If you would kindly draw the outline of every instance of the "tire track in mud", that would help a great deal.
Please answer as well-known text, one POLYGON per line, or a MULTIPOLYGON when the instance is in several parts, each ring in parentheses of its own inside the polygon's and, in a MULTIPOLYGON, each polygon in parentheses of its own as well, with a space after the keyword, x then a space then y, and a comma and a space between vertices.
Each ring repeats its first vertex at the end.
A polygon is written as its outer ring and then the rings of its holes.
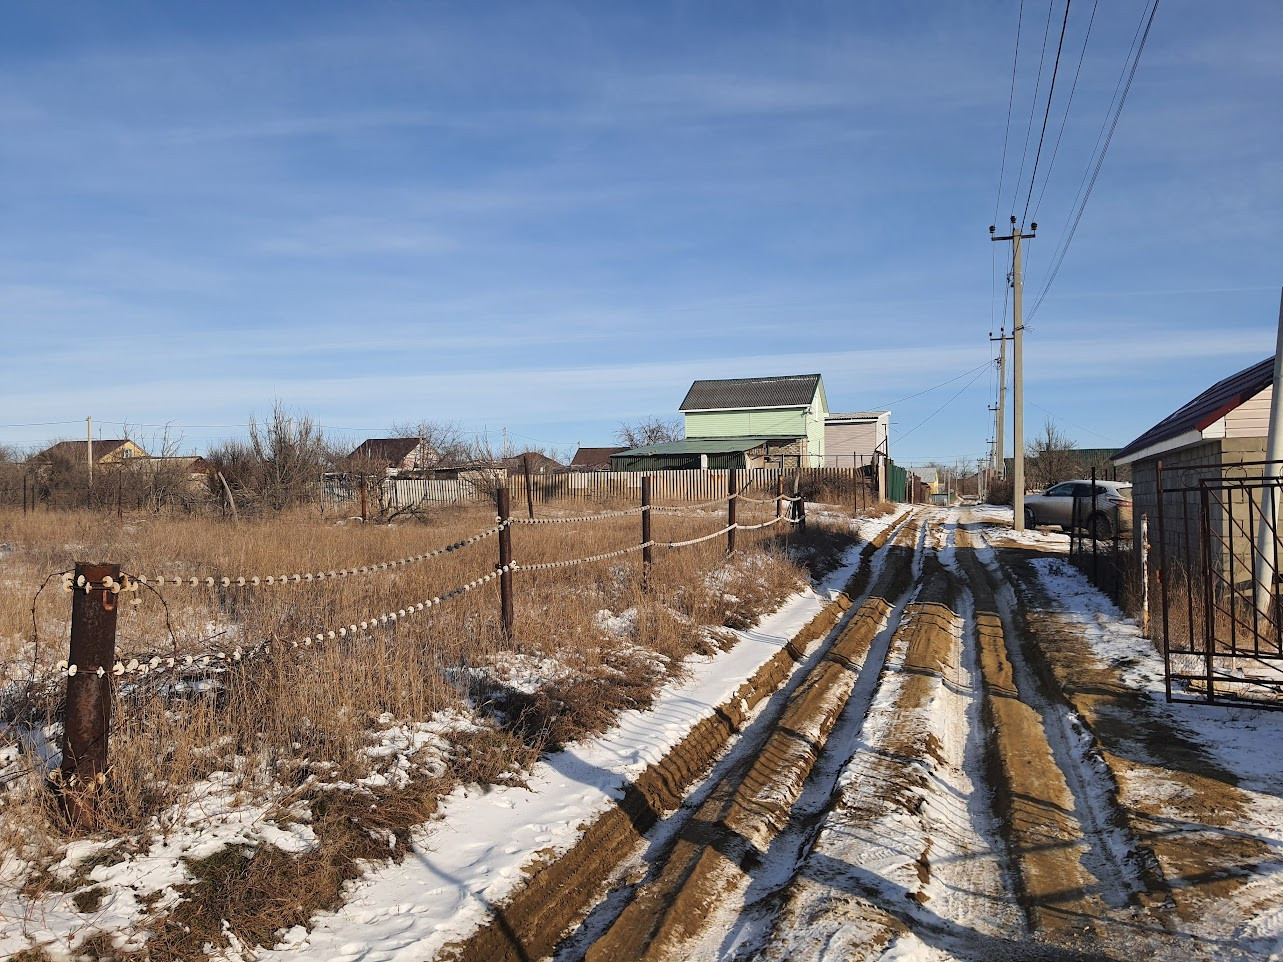
POLYGON ((1125 682, 1119 665, 1108 665, 1097 656, 1084 633, 1084 621, 1098 627, 1103 615, 1072 615, 1049 604, 1038 575, 1016 552, 993 550, 992 560, 1006 571, 1013 590, 1019 586, 1027 633, 1038 640, 1037 650, 1045 672, 1075 714, 1075 725, 1090 743, 1093 766, 1103 768, 1119 818, 1133 839, 1149 890, 1140 897, 1149 914, 1148 948, 1158 959, 1272 959, 1279 949, 1276 939, 1260 936, 1256 922, 1280 911, 1275 899, 1260 896, 1254 889, 1272 890, 1259 871, 1280 861, 1277 850, 1253 826, 1253 796, 1239 788, 1236 777, 1211 758, 1158 701, 1125 682))
POLYGON ((984 948, 979 957, 996 957, 1023 928, 1003 858, 995 856, 1003 847, 988 796, 969 774, 981 770, 987 749, 977 689, 978 672, 970 601, 952 559, 954 526, 942 524, 934 511, 924 526, 916 568, 919 588, 892 631, 889 656, 876 682, 877 692, 861 714, 843 720, 851 734, 834 738, 832 748, 839 771, 817 790, 829 793, 821 820, 810 826, 810 842, 791 876, 771 894, 770 919, 758 924, 767 934, 741 939, 736 957, 775 959, 876 959, 893 940, 911 938, 948 953, 967 946, 984 948))
MULTIPOLYGON (((773 729, 789 698, 827 658, 842 636, 834 630, 850 622, 852 599, 861 599, 872 585, 907 575, 908 565, 890 564, 888 559, 898 552, 904 531, 915 523, 910 513, 864 546, 860 565, 843 592, 676 747, 627 787, 619 804, 589 826, 571 850, 525 867, 526 882, 506 903, 493 909, 491 919, 469 938, 446 947, 437 958, 465 961, 502 960, 526 961, 550 956, 569 929, 579 923, 579 939, 572 938, 558 957, 577 958, 603 924, 592 916, 604 911, 609 922, 622 900, 607 893, 608 882, 643 848, 646 859, 654 863, 688 819, 691 799, 706 796, 708 790, 690 788, 707 775, 706 783, 716 783, 728 771, 739 768, 773 729), (808 656, 805 649, 827 635, 830 639, 808 656)), ((621 891, 628 897, 634 886, 627 883, 621 891)))
POLYGON ((1068 700, 1017 603, 1013 588, 982 537, 973 546, 964 532, 964 547, 984 549, 984 560, 976 550, 964 550, 957 555, 974 594, 981 664, 986 688, 986 711, 994 724, 989 772, 1020 897, 1033 938, 1067 950, 1090 951, 1102 958, 1128 958, 1134 953, 1150 954, 1171 941, 1162 917, 1148 910, 1165 902, 1167 889, 1153 869, 1153 859, 1138 838, 1117 798, 1117 785, 1095 741, 1074 705, 1068 700))

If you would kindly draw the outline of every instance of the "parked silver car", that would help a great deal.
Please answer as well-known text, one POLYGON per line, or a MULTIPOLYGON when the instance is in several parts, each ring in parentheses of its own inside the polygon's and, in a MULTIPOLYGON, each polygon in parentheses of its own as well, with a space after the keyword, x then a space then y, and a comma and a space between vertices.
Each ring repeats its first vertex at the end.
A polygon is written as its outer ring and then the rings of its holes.
POLYGON ((1132 518, 1131 483, 1097 480, 1093 502, 1092 481, 1079 479, 1060 483, 1049 488, 1043 494, 1026 496, 1024 509, 1026 528, 1041 525, 1058 525, 1066 531, 1070 530, 1076 517, 1079 526, 1094 538, 1103 539, 1131 529, 1132 518))

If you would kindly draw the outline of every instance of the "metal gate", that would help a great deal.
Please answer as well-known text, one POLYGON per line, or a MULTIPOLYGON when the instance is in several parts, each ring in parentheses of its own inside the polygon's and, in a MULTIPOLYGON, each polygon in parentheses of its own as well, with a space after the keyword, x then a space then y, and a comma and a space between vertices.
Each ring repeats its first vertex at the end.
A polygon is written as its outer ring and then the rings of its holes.
POLYGON ((1280 513, 1283 479, 1268 476, 1267 462, 1248 463, 1200 477, 1206 471, 1178 471, 1165 478, 1161 462, 1157 466, 1158 573, 1167 700, 1283 709, 1283 608, 1280 595, 1280 513))

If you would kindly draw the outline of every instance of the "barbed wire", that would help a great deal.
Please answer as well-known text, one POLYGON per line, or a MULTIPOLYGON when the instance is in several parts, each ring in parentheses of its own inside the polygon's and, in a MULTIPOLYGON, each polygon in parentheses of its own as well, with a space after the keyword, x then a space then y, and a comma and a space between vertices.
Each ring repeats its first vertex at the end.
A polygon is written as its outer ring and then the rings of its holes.
POLYGON ((308 647, 315 642, 320 642, 355 635, 360 631, 370 630, 376 626, 393 624, 436 606, 444 602, 463 595, 516 569, 517 565, 510 563, 447 592, 393 611, 389 611, 349 625, 345 625, 306 636, 300 641, 291 641, 291 647, 308 647))
POLYGON ((392 561, 380 562, 342 569, 283 575, 253 576, 204 576, 172 577, 164 576, 150 577, 143 575, 134 576, 142 585, 156 589, 167 587, 184 587, 191 588, 280 586, 311 583, 377 573, 427 561, 448 553, 456 551, 494 536, 514 522, 510 519, 506 522, 502 521, 495 527, 429 552, 392 561))
POLYGON ((544 570, 569 567, 605 560, 618 557, 653 546, 658 543, 652 540, 646 542, 603 554, 581 558, 552 562, 513 565, 514 570, 544 570))
POLYGON ((538 525, 572 523, 581 523, 604 519, 637 515, 650 510, 654 506, 642 506, 637 508, 605 512, 588 516, 568 517, 524 518, 512 518, 508 523, 516 525, 538 525))

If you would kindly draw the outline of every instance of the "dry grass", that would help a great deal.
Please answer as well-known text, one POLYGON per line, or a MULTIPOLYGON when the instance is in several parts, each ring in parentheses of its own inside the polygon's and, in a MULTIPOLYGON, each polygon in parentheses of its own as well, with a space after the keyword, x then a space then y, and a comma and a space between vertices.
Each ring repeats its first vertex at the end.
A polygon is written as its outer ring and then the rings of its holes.
MULTIPOLYGON (((169 587, 121 610, 117 652, 122 659, 246 650, 270 641, 271 653, 180 675, 128 676, 115 695, 109 776, 91 833, 128 839, 119 856, 181 817, 194 789, 216 773, 236 772, 240 791, 278 799, 281 812, 302 803, 311 811, 320 846, 302 857, 264 846, 252 851, 232 850, 188 869, 196 880, 181 907, 154 922, 152 958, 180 958, 204 940, 222 942, 222 919, 252 945, 338 901, 342 883, 359 871, 358 860, 399 854, 411 827, 431 816, 438 797, 462 783, 512 780, 546 750, 606 729, 621 710, 645 706, 689 654, 727 643, 718 629, 747 626, 779 605, 807 575, 801 561, 821 569, 852 540, 849 535, 813 522, 808 533, 739 532, 737 555, 727 559, 723 538, 679 550, 657 549, 649 593, 642 593, 640 552, 580 567, 517 573, 515 634, 505 639, 499 625, 497 581, 404 620, 310 647, 291 647, 290 641, 431 598, 494 569, 498 549, 495 537, 427 562, 349 578, 268 588, 169 587), (368 750, 386 728, 441 717, 462 719, 446 736, 443 757, 410 764, 408 780, 378 794, 337 792, 327 787, 380 773, 383 762, 368 750)), ((200 518, 126 518, 124 523, 76 512, 0 512, 6 586, 0 600, 0 644, 10 669, 1 718, 56 732, 63 684, 52 665, 66 654, 70 603, 57 582, 40 592, 32 631, 32 599, 46 576, 82 560, 118 562, 133 574, 213 577, 327 571, 417 555, 494 526, 488 508, 435 511, 430 524, 372 525, 334 522, 309 511, 238 525, 200 518)), ((0 793, 0 845, 40 865, 55 860, 70 832, 39 777, 13 778, 0 793)), ((639 542, 640 519, 628 518, 515 528, 514 557, 527 564, 600 554, 639 542)), ((708 510, 688 514, 656 513, 653 537, 679 541, 721 528, 725 514, 708 510)), ((774 516, 773 507, 753 504, 739 519, 750 524, 774 516)), ((29 895, 56 883, 37 871, 29 895)), ((581 502, 548 514, 591 514, 581 502)), ((26 761, 10 762, 10 776, 26 761)))

